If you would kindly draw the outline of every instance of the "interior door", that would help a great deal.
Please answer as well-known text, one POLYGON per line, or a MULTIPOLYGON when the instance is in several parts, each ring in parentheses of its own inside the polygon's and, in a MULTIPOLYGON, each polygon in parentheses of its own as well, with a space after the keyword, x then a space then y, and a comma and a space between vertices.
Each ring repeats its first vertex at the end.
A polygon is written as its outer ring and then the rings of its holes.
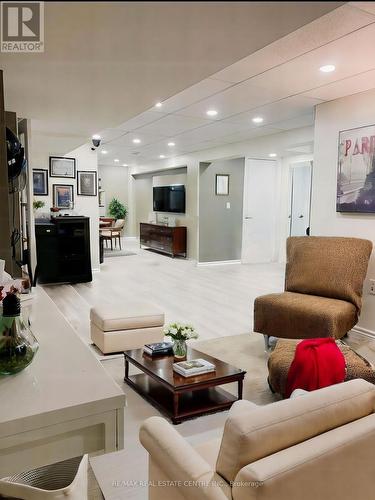
POLYGON ((247 263, 263 263, 275 261, 276 256, 275 248, 276 236, 277 185, 277 161, 271 160, 247 159, 245 165, 244 194, 244 210, 243 229, 242 252, 242 262, 247 263))
POLYGON ((311 162, 304 162, 291 167, 291 199, 290 222, 290 236, 305 236, 310 225, 310 212, 311 190, 311 181, 312 167, 311 162))

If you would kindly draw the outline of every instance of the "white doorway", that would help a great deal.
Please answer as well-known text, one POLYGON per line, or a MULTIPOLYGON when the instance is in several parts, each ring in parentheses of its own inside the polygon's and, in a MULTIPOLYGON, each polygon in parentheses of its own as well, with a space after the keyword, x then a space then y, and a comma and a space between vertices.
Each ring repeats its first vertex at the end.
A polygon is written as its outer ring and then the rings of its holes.
POLYGON ((290 167, 290 184, 291 188, 289 222, 290 220, 289 231, 289 236, 305 236, 309 233, 310 223, 311 188, 312 166, 312 161, 306 161, 304 162, 296 163, 290 167))
POLYGON ((242 252, 242 263, 264 263, 271 262, 276 260, 276 218, 278 198, 277 190, 278 166, 277 162, 273 160, 251 159, 247 159, 245 165, 244 190, 243 223, 242 252))

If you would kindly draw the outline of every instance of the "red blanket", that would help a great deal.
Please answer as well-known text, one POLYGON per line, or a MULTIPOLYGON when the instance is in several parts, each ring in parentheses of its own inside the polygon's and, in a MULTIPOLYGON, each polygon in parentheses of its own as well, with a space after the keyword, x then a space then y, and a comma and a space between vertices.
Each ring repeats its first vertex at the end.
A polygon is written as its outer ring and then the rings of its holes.
POLYGON ((311 391, 331 385, 343 382, 345 378, 345 359, 341 351, 332 338, 317 338, 303 340, 297 345, 294 359, 289 369, 286 388, 286 397, 290 397, 291 393, 298 388, 311 391))

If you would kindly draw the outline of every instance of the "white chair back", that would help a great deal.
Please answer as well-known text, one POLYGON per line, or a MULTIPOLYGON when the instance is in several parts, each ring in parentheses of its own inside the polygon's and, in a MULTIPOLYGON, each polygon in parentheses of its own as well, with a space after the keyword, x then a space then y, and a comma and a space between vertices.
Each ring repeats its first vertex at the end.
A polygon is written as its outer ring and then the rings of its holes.
POLYGON ((78 457, 42 467, 1 479, 0 482, 0 498, 7 498, 27 500, 88 500, 87 491, 88 482, 87 478, 88 460, 88 454, 82 457, 78 457))
POLYGON ((121 229, 123 228, 125 223, 125 219, 117 219, 114 225, 114 227, 121 229))

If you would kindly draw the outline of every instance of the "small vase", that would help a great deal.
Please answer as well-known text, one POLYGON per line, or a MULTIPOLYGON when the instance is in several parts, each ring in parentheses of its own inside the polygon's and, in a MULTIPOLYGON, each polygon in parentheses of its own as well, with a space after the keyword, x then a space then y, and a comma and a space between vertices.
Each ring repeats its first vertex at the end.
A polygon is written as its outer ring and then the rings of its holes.
POLYGON ((186 340, 176 339, 175 339, 173 343, 173 350, 175 359, 179 359, 181 360, 186 358, 187 350, 186 340))
POLYGON ((8 295, 3 301, 3 314, 0 320, 0 375, 9 375, 17 373, 27 367, 32 361, 38 349, 39 344, 24 320, 20 315, 20 306, 18 297, 14 295, 8 295), (9 306, 14 307, 11 312, 9 306), (10 304, 13 300, 14 304, 10 304))

